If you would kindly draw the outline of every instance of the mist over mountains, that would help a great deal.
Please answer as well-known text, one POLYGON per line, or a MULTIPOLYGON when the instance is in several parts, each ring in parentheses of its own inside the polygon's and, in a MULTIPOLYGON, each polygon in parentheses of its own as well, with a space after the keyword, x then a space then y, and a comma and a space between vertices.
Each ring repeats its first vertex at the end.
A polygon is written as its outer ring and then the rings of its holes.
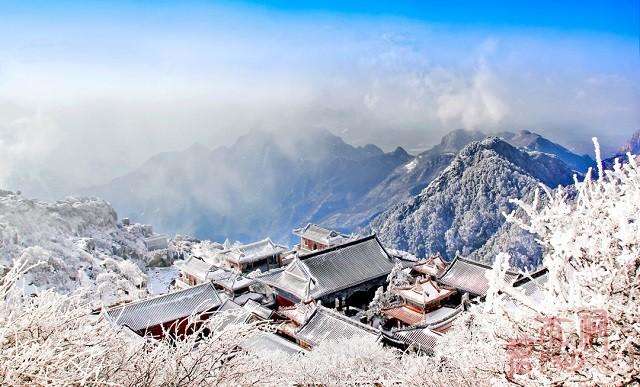
POLYGON ((355 147, 324 130, 284 136, 268 132, 255 131, 238 139, 232 146, 211 150, 203 146, 195 145, 183 151, 160 154, 150 159, 138 169, 103 186, 93 188, 83 193, 107 198, 123 216, 129 216, 137 220, 150 220, 158 229, 194 234, 199 237, 220 240, 227 238, 249 241, 268 235, 278 240, 287 240, 293 226, 309 221, 318 221, 352 206, 399 166, 409 162, 412 157, 401 148, 387 154, 374 145, 355 147))
POLYGON ((246 242, 269 236, 281 242, 291 242, 291 229, 310 221, 345 231, 377 231, 386 242, 419 254, 438 252, 450 259, 457 250, 467 255, 482 246, 497 233, 506 235, 510 231, 501 229, 508 198, 526 196, 539 181, 551 186, 570 183, 572 171, 583 172, 594 162, 587 156, 580 156, 534 133, 525 131, 500 133, 501 140, 494 139, 480 142, 488 136, 480 131, 456 130, 444 136, 439 144, 413 157, 401 148, 385 153, 375 145, 353 146, 327 131, 317 130, 311 132, 282 134, 254 131, 240 138, 231 146, 212 149, 196 144, 182 151, 162 153, 151 158, 139 168, 104 185, 91 188, 82 193, 105 198, 124 216, 155 225, 158 230, 188 234, 214 240, 235 239, 246 242), (485 216, 488 222, 478 229, 464 221, 471 216, 485 216), (433 240, 427 240, 424 232, 433 232, 433 240))

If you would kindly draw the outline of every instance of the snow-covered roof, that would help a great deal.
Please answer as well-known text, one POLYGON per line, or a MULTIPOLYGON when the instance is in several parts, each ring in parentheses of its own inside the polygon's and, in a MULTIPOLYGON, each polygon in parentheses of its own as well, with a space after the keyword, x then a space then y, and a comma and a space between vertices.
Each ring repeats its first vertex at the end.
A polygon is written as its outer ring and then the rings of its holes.
POLYGON ((393 331, 393 338, 401 341, 411 346, 414 346, 423 351, 430 353, 432 353, 441 335, 441 334, 435 332, 428 328, 412 328, 408 329, 401 329, 393 331))
POLYGON ((337 231, 327 229, 315 224, 309 223, 304 227, 293 230, 293 234, 303 238, 311 240, 328 246, 346 242, 352 238, 349 235, 343 234, 337 231))
POLYGON ((267 320, 271 318, 273 311, 263 306, 259 303, 253 300, 249 299, 245 303, 242 307, 249 312, 254 314, 262 319, 267 320))
POLYGON ((549 270, 545 269, 540 270, 513 283, 513 287, 517 289, 525 295, 530 297, 534 297, 541 290, 541 286, 545 284, 548 280, 548 271, 549 270))
POLYGON ((401 306, 396 306, 382 309, 382 314, 394 319, 401 321, 409 325, 419 325, 423 318, 423 313, 419 312, 404 305, 399 305, 401 306))
MULTIPOLYGON (((548 273, 547 269, 542 269, 528 276, 524 277, 513 283, 513 290, 519 293, 520 296, 525 296, 528 306, 540 309, 544 302, 541 290, 542 286, 548 281, 548 273)), ((516 298, 518 296, 508 288, 503 291, 506 293, 506 299, 510 307, 520 307, 519 303, 516 298)))
POLYGON ((354 286, 379 277, 388 275, 394 267, 394 261, 387 253, 377 238, 373 235, 349 243, 323 250, 295 259, 285 268, 278 269, 267 272, 257 277, 259 281, 292 294, 302 300, 316 299, 325 295, 354 286))
POLYGON ((164 234, 157 234, 159 235, 154 235, 150 237, 145 238, 144 240, 145 246, 146 244, 147 249, 152 251, 155 250, 164 249, 168 247, 168 236, 164 234))
POLYGON ((241 295, 237 296, 234 298, 234 302, 240 305, 243 305, 250 300, 252 300, 258 302, 262 301, 265 297, 265 295, 261 293, 253 292, 249 291, 249 292, 242 293, 241 295))
MULTIPOLYGON (((493 269, 491 266, 486 265, 476 262, 458 257, 456 257, 450 264, 439 279, 440 283, 456 288, 474 295, 483 296, 487 293, 489 286, 489 282, 485 274, 493 269)), ((506 281, 512 283, 520 276, 517 273, 509 271, 505 277, 506 281)))
POLYGON ((331 341, 340 342, 355 336, 365 337, 369 337, 373 340, 377 339, 378 335, 377 331, 371 327, 351 319, 333 310, 321 306, 317 306, 316 311, 306 323, 295 334, 297 338, 314 346, 324 341, 331 341))
POLYGON ((246 322, 251 318, 251 313, 240 306, 231 300, 227 299, 220 307, 216 312, 218 316, 217 321, 220 323, 216 326, 217 330, 222 330, 228 326, 232 324, 241 324, 246 322))
POLYGON ((271 332, 260 331, 250 336, 239 345, 247 351, 257 353, 282 352, 288 354, 294 354, 303 353, 304 349, 294 343, 271 332))
POLYGON ((111 308, 106 310, 106 317, 118 325, 124 325, 136 332, 140 330, 205 312, 220 306, 222 302, 216 290, 210 282, 183 290, 111 308))
POLYGON ((315 312, 316 308, 316 304, 312 302, 307 304, 302 303, 292 306, 280 307, 277 311, 277 313, 294 322, 299 325, 303 325, 315 312))
POLYGON ((429 312, 424 315, 422 321, 420 322, 420 326, 432 328, 437 328, 441 326, 450 322, 460 314, 463 310, 462 306, 459 306, 455 308, 447 307, 441 307, 429 312))
POLYGON ((244 276, 232 271, 221 268, 217 268, 209 273, 207 279, 212 281, 215 284, 223 288, 228 290, 235 291, 247 288, 255 282, 253 279, 244 276))
POLYGON ((286 246, 279 245, 275 243, 269 238, 266 238, 262 240, 248 244, 238 246, 234 246, 220 252, 219 254, 223 255, 225 259, 236 264, 249 263, 259 261, 271 256, 282 253, 288 250, 286 246))
POLYGON ((202 282, 207 281, 208 277, 210 273, 215 267, 214 265, 207 263, 200 259, 192 256, 185 261, 177 261, 175 264, 181 271, 195 277, 202 282))
POLYGON ((455 290, 447 289, 439 286, 431 280, 427 280, 425 281, 418 281, 412 286, 404 288, 393 288, 392 291, 393 292, 406 300, 418 305, 425 306, 437 301, 445 299, 455 293, 455 290))
POLYGON ((446 268, 446 264, 441 257, 437 256, 435 257, 431 257, 425 260, 419 261, 412 269, 417 272, 435 277, 441 274, 446 268))

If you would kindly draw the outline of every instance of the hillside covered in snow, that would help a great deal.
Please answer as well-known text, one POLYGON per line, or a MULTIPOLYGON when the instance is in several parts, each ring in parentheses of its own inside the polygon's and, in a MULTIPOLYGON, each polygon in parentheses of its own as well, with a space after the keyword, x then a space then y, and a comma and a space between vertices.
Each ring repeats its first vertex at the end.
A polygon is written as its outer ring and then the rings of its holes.
MULTIPOLYGON (((276 134, 257 130, 241 137, 232 146, 213 149, 198 145, 180 151, 157 154, 137 169, 106 184, 88 189, 80 194, 101 197, 110 202, 120 214, 154 226, 166 232, 193 235, 201 239, 222 240, 229 238, 247 243, 268 236, 281 243, 291 243, 291 229, 310 222, 316 223, 348 233, 367 226, 372 219, 396 205, 417 195, 444 171, 459 152, 470 143, 488 137, 485 132, 459 129, 451 132, 430 149, 414 156, 399 148, 387 153, 374 145, 354 146, 326 130, 313 130, 276 134)), ((537 134, 525 131, 499 133, 500 137, 515 147, 549 154, 568 165, 568 169, 583 173, 592 161, 588 156, 580 156, 537 134)))
POLYGON ((30 266, 36 265, 23 276, 20 284, 28 293, 37 293, 49 289, 64 293, 70 293, 81 288, 91 293, 94 300, 109 303, 139 298, 147 293, 147 277, 143 272, 149 263, 156 263, 166 252, 149 252, 143 240, 150 235, 150 227, 138 224, 126 226, 118 222, 115 210, 104 200, 93 198, 71 198, 51 203, 25 198, 19 193, 0 190, 0 263, 5 271, 16 262, 30 266))
POLYGON ((504 213, 508 213, 514 208, 508 200, 518 197, 529 197, 541 182, 551 188, 572 183, 572 172, 567 165, 557 158, 547 154, 519 149, 496 137, 469 144, 454 158, 449 166, 418 195, 397 205, 374 220, 370 227, 388 245, 422 256, 427 256, 438 253, 450 261, 457 255, 469 256, 480 262, 490 263, 499 251, 509 252, 518 266, 536 266, 541 258, 541 250, 530 235, 505 221, 504 213))

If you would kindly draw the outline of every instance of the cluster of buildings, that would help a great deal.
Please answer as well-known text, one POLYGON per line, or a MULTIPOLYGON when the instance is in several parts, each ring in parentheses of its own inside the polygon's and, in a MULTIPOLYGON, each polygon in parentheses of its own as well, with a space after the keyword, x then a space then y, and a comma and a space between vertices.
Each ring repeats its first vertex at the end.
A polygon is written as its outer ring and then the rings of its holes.
MULTIPOLYGON (((176 338, 202 331, 198 329, 205 320, 216 314, 232 313, 234 322, 263 321, 273 326, 269 331, 260 331, 242 343, 249 350, 277 350, 289 353, 305 352, 326 341, 341 341, 357 336, 381 341, 387 345, 429 353, 472 299, 484 298, 488 289, 486 273, 491 267, 459 257, 448 263, 437 257, 419 259, 388 252, 375 235, 367 236, 347 235, 312 224, 292 231, 301 241, 291 249, 267 239, 244 245, 223 245, 214 253, 202 257, 192 256, 177 264, 180 273, 175 292, 107 309, 105 315, 113 324, 127 328, 139 335, 160 339, 168 336, 176 338), (381 287, 385 298, 372 312, 372 301, 380 292, 381 287), (400 270, 405 279, 399 284, 389 278, 400 270)), ((526 287, 532 285, 516 273, 508 272, 506 280, 519 283, 526 287)))

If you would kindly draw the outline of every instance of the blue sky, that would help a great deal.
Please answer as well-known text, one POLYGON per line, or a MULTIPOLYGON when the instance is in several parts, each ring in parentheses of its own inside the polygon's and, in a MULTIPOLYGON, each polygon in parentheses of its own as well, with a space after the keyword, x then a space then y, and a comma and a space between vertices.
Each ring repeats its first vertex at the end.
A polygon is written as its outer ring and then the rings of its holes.
POLYGON ((447 131, 462 127, 487 131, 531 129, 584 153, 588 151, 591 136, 596 135, 612 149, 640 127, 639 1, 488 2, 484 1, 391 2, 299 1, 234 2, 156 1, 6 1, 0 2, 0 181, 50 168, 69 167, 74 175, 92 184, 127 171, 157 152, 184 148, 196 141, 212 147, 228 143, 251 129, 277 130, 325 127, 360 145, 372 141, 390 150, 398 144, 416 152, 435 143, 447 131))
POLYGON ((637 0, 615 1, 483 1, 341 1, 281 1, 246 1, 245 4, 257 5, 269 9, 295 13, 320 12, 333 12, 347 15, 394 16, 412 19, 424 22, 467 26, 471 25, 495 28, 548 28, 563 31, 576 31, 610 33, 637 39, 639 31, 640 4, 637 0))

